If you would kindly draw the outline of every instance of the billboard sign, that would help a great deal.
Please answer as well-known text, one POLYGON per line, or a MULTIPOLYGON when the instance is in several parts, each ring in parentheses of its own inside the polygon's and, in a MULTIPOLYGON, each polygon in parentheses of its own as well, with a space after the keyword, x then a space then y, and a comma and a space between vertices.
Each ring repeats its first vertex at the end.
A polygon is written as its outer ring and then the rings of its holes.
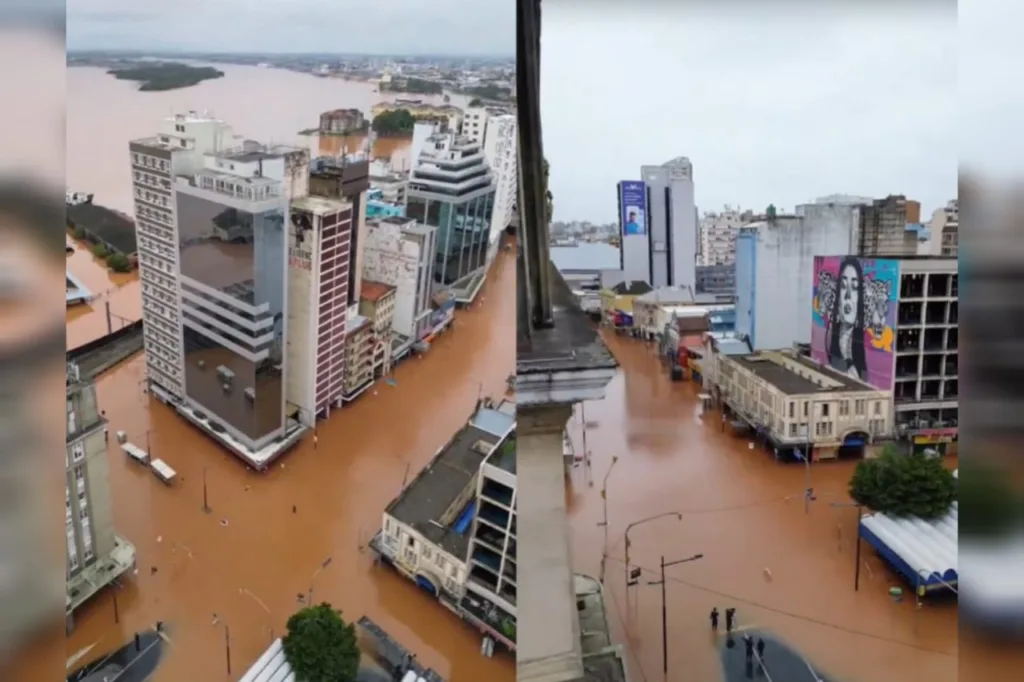
POLYGON ((815 257, 811 344, 811 354, 813 360, 883 390, 892 390, 894 366, 894 335, 899 277, 899 261, 884 259, 862 259, 855 256, 819 256, 815 257))
POLYGON ((621 181, 619 185, 621 212, 620 221, 623 239, 633 236, 644 236, 647 232, 646 184, 641 181, 621 181))

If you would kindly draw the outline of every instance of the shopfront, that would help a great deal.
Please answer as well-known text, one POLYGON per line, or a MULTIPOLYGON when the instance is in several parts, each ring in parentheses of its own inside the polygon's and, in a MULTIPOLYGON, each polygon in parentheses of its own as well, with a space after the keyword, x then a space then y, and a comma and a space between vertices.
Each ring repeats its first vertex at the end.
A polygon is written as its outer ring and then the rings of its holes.
POLYGON ((928 450, 933 450, 940 455, 955 455, 957 452, 958 428, 929 429, 925 429, 912 432, 913 453, 923 453, 928 450))

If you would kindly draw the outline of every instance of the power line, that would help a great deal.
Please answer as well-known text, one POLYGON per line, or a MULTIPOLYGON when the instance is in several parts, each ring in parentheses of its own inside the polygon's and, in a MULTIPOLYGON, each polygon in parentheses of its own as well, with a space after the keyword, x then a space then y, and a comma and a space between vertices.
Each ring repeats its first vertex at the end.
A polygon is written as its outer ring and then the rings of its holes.
MULTIPOLYGON (((897 645, 941 656, 957 658, 956 654, 868 632, 822 620, 813 617, 795 613, 723 592, 704 586, 699 585, 674 577, 666 577, 673 582, 703 592, 751 606, 762 610, 833 629, 874 640, 897 645)), ((647 573, 661 575, 658 570, 632 564, 632 568, 640 568, 647 573)), ((609 560, 624 564, 624 559, 617 557, 608 557, 609 560)))

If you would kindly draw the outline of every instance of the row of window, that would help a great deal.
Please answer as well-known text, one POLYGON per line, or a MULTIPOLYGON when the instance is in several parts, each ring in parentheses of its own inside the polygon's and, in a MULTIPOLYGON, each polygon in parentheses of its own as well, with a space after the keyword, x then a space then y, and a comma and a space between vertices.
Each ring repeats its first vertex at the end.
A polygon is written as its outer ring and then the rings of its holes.
POLYGON ((170 179, 162 178, 158 178, 157 176, 137 170, 138 171, 134 171, 134 179, 136 183, 170 191, 171 187, 170 179))
POLYGON ((170 170, 170 165, 168 161, 140 153, 132 153, 133 164, 147 168, 152 168, 164 171, 170 170))
POLYGON ((158 206, 166 207, 170 208, 170 202, 168 197, 159 193, 146 190, 136 187, 134 191, 136 199, 143 200, 158 206))
MULTIPOLYGON (((838 401, 838 416, 842 417, 846 417, 850 415, 851 401, 853 404, 854 412, 854 416, 866 416, 867 399, 855 399, 853 400, 842 400, 838 401)), ((883 401, 872 401, 872 412, 874 416, 882 415, 883 401)), ((831 408, 830 403, 820 402, 821 412, 821 417, 830 418, 831 408)), ((788 403, 788 417, 791 419, 795 418, 796 406, 795 400, 788 403)), ((809 417, 809 409, 811 401, 804 401, 802 412, 804 417, 809 417)))

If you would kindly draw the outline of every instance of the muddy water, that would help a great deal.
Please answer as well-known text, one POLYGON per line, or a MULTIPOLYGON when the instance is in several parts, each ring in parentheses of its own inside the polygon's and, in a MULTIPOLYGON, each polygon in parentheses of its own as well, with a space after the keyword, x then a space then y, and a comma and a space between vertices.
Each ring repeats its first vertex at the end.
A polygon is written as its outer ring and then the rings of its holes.
MULTIPOLYGON (((818 498, 805 513, 802 495, 806 473, 802 466, 776 464, 768 452, 749 448, 747 439, 722 432, 719 413, 700 414, 696 384, 670 382, 651 347, 613 336, 606 339, 623 367, 603 401, 586 404, 587 439, 593 460, 593 488, 584 470, 573 471, 569 498, 576 569, 598 575, 604 546, 600 490, 613 456, 619 457, 607 480, 609 556, 606 571, 615 636, 630 649, 629 663, 637 680, 662 680, 660 590, 645 583, 656 579, 660 555, 670 562, 703 553, 703 559, 667 568, 669 680, 712 680, 721 678, 707 615, 713 607, 736 607, 739 624, 766 627, 802 650, 812 661, 837 678, 862 681, 915 680, 951 681, 957 678, 957 616, 955 606, 927 605, 917 613, 912 594, 899 605, 887 594, 890 585, 900 584, 864 545, 860 590, 854 591, 856 511, 831 504, 849 502, 845 491, 854 463, 824 463, 813 466, 810 477, 818 498), (637 526, 630 533, 632 563, 650 570, 626 596, 623 535, 627 524, 664 512, 681 512, 683 520, 671 516, 637 526)), ((570 426, 577 449, 582 446, 579 409, 570 426)))
MULTIPOLYGON (((479 655, 479 635, 415 586, 386 568, 374 569, 365 542, 380 528, 383 509, 401 488, 408 464, 410 480, 470 414, 482 386, 484 395, 501 396, 514 365, 514 260, 502 251, 476 306, 457 315, 455 329, 436 340, 427 356, 398 366, 395 387, 382 383, 320 425, 316 450, 310 437, 265 475, 250 472, 164 406, 142 395, 143 361, 138 357, 97 381, 99 399, 114 429, 127 431, 130 441, 145 446, 177 470, 181 479, 174 487, 165 487, 146 470, 127 461, 111 439, 109 451, 111 490, 117 531, 137 546, 139 571, 118 593, 119 624, 115 624, 112 593, 104 593, 77 614, 77 627, 66 643, 67 655, 99 641, 93 654, 119 645, 134 632, 162 619, 168 624, 173 645, 156 681, 227 680, 223 622, 229 626, 233 679, 259 656, 297 607, 296 596, 311 588, 311 577, 326 557, 334 560, 313 582, 314 599, 333 602, 352 620, 366 614, 452 682, 513 680, 512 659, 485 659, 479 655), (203 513, 203 472, 211 513, 203 513)), ((16 679, 41 682, 44 678, 24 670, 16 679)))
MULTIPOLYGON (((411 138, 378 138, 374 143, 371 152, 374 158, 385 158, 390 160, 395 171, 408 170, 409 166, 409 150, 411 143, 411 138)), ((317 147, 320 154, 328 156, 336 156, 346 152, 354 152, 358 150, 362 150, 366 142, 366 135, 358 134, 356 135, 334 136, 317 136, 317 147)))
MULTIPOLYGON (((310 138, 297 135, 300 131, 316 126, 322 112, 337 108, 359 108, 368 117, 375 103, 404 97, 400 94, 379 94, 372 83, 322 78, 285 70, 229 65, 216 65, 226 76, 193 87, 163 92, 137 92, 135 84, 115 79, 100 68, 76 67, 67 70, 67 184, 77 191, 96 193, 96 202, 126 211, 132 211, 130 167, 128 161, 129 140, 153 135, 161 118, 188 110, 207 111, 232 125, 236 133, 266 143, 310 145, 310 138)), ((396 150, 381 141, 373 152, 388 157, 396 150)), ((451 105, 464 107, 470 98, 452 94, 451 105)), ((424 101, 441 104, 443 98, 423 96, 424 101)))
POLYGON ((93 256, 86 244, 74 242, 75 251, 67 256, 67 268, 95 297, 87 304, 80 304, 67 308, 67 348, 72 349, 101 337, 141 318, 141 292, 137 273, 121 274, 111 272, 101 260, 93 256), (110 303, 110 318, 108 326, 106 303, 110 303))

